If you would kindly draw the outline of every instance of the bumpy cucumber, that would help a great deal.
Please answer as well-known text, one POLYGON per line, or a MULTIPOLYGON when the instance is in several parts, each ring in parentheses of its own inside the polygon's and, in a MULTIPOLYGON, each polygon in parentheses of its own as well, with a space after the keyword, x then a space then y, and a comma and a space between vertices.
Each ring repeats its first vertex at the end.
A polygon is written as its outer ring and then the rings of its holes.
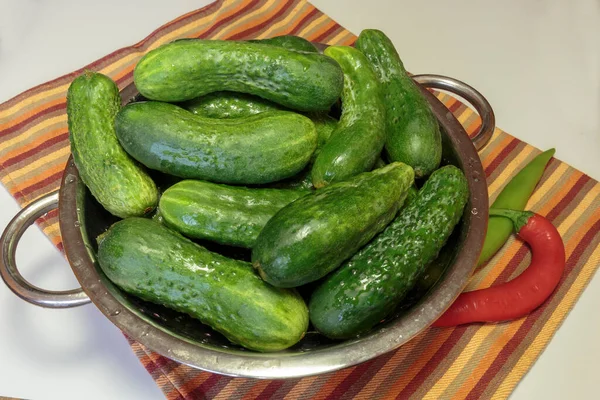
MULTIPOLYGON (((265 112, 280 110, 285 110, 285 108, 256 96, 241 93, 229 92, 216 92, 182 103, 182 107, 195 114, 203 117, 212 118, 241 118, 265 112)), ((311 119, 315 125, 318 138, 317 149, 313 156, 313 160, 316 156, 320 148, 326 143, 337 126, 337 120, 331 117, 325 112, 312 112, 304 114, 311 119)))
POLYGON ((309 192, 306 190, 245 188, 194 180, 184 180, 172 186, 164 192, 160 199, 159 207, 164 223, 188 237, 209 240, 222 244, 251 248, 258 235, 266 223, 275 213, 288 204, 309 192))
POLYGON ((200 116, 210 118, 235 118, 246 117, 264 112, 280 110, 284 110, 285 108, 277 104, 253 95, 243 93, 227 92, 214 92, 194 99, 181 104, 184 108, 193 113, 200 116))
POLYGON ((121 99, 117 85, 108 77, 99 73, 88 71, 73 80, 67 94, 67 112, 71 150, 81 178, 92 194, 104 208, 114 215, 123 218, 131 216, 141 216, 153 211, 158 201, 158 191, 156 185, 142 167, 125 152, 120 145, 115 134, 114 122, 121 105, 121 99))
POLYGON ((407 190, 415 178, 411 167, 401 163, 394 163, 380 169, 358 175, 346 181, 335 183, 305 196, 284 207, 269 220, 261 232, 252 250, 253 265, 267 282, 279 287, 295 287, 317 280, 336 268, 386 226, 395 216, 404 199, 407 190))
POLYGON ((341 66, 344 73, 344 88, 341 96, 342 104, 342 114, 338 125, 327 142, 321 149, 315 160, 312 171, 313 184, 317 189, 332 182, 341 181, 372 168, 383 147, 385 139, 385 113, 379 84, 375 75, 364 55, 354 48, 345 46, 330 46, 325 51, 326 55, 336 60, 341 66))
POLYGON ((382 32, 378 30, 368 29, 361 32, 355 46, 368 58, 381 84, 385 100, 386 114, 386 140, 385 149, 390 160, 403 162, 414 167, 416 177, 427 176, 439 166, 442 152, 441 137, 438 122, 433 114, 429 104, 420 91, 416 84, 407 73, 399 56, 391 40, 382 32))
POLYGON ((99 238, 98 261, 101 268, 108 278, 124 291, 151 302, 160 304, 198 319, 224 335, 231 341, 249 349, 265 352, 282 350, 298 342, 306 332, 308 321, 307 306, 295 291, 275 288, 260 279, 249 263, 231 259, 209 251, 168 228, 149 219, 143 218, 129 218, 118 222, 99 238))
POLYGON ((296 113, 282 111, 263 113, 245 118, 227 119, 216 119, 199 117, 175 105, 161 102, 139 102, 127 105, 118 113, 115 124, 117 136, 127 152, 147 167, 184 178, 207 180, 222 183, 245 184, 257 184, 277 181, 294 175, 302 170, 310 160, 318 142, 314 124, 306 117, 296 113))
POLYGON ((161 46, 147 53, 137 64, 134 71, 134 82, 140 93, 149 99, 171 102, 185 101, 216 91, 232 91, 253 94, 295 110, 306 111, 327 111, 339 97, 343 84, 343 74, 338 64, 330 58, 318 53, 298 52, 275 46, 248 42, 215 40, 188 39, 175 41, 161 46))
POLYGON ((293 35, 283 35, 277 36, 271 38, 254 40, 250 40, 250 42, 260 43, 265 44, 282 47, 290 50, 307 52, 318 53, 318 49, 309 41, 301 37, 293 35))
POLYGON ((468 188, 466 179, 461 171, 453 166, 445 166, 434 172, 415 196, 398 214, 391 224, 336 271, 326 278, 323 282, 312 294, 309 305, 311 322, 319 332, 331 338, 340 339, 349 338, 368 331, 391 312, 402 300, 413 286, 420 274, 431 261, 435 259, 461 217, 468 198, 468 188))

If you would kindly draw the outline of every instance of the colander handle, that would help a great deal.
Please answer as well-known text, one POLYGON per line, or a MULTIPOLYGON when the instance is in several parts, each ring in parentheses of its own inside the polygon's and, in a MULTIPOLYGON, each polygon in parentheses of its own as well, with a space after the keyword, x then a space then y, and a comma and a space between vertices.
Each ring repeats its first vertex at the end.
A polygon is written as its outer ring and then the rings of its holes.
POLYGON ((483 121, 477 134, 471 139, 475 147, 479 152, 489 141, 495 129, 495 116, 492 107, 485 97, 478 91, 469 85, 459 80, 445 76, 430 74, 412 75, 413 80, 425 87, 445 90, 463 98, 469 102, 475 109, 483 121))
POLYGON ((0 274, 8 287, 18 296, 31 303, 42 307, 53 308, 70 308, 86 304, 91 301, 82 288, 63 291, 52 291, 42 289, 28 282, 17 269, 15 257, 17 245, 25 230, 41 216, 58 207, 59 191, 54 191, 34 201, 21 210, 9 223, 0 238, 0 274))

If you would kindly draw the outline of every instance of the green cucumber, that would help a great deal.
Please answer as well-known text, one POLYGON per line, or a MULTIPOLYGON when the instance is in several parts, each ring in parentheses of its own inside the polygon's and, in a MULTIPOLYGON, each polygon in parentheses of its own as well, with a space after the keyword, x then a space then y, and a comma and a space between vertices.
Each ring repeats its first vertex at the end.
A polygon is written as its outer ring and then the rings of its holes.
POLYGON ((159 208, 164 223, 168 226, 191 238, 210 240, 222 244, 250 248, 254 243, 258 235, 266 223, 275 213, 288 204, 310 192, 305 190, 248 188, 230 186, 195 180, 184 180, 172 186, 164 192, 160 199, 159 208))
POLYGON ((135 85, 141 94, 148 99, 170 102, 179 102, 189 100, 216 91, 232 91, 253 94, 295 110, 306 111, 327 111, 337 100, 341 92, 343 84, 343 74, 338 64, 330 58, 318 53, 298 52, 275 46, 237 41, 190 39, 176 41, 160 46, 146 54, 137 64, 134 71, 134 79, 135 85))
MULTIPOLYGON (((285 108, 256 96, 241 93, 229 92, 216 92, 182 103, 181 106, 196 115, 209 118, 237 118, 246 117, 265 112, 281 110, 285 110, 285 108)), ((315 158, 320 148, 326 143, 337 126, 337 120, 331 117, 325 112, 311 112, 304 114, 311 119, 315 125, 318 138, 317 147, 313 159, 315 158)))
POLYGON ((442 151, 442 145, 439 125, 427 101, 420 91, 417 85, 407 73, 399 56, 391 40, 380 30, 368 29, 361 32, 355 44, 356 48, 366 55, 381 84, 385 101, 386 140, 385 149, 390 161, 398 161, 403 162, 413 167, 418 178, 427 176, 439 167, 442 151))
POLYGON ((74 79, 67 92, 67 113, 71 151, 81 179, 99 203, 108 211, 117 217, 142 216, 151 212, 156 207, 158 200, 158 191, 156 185, 143 168, 122 149, 115 134, 114 122, 121 105, 121 99, 117 85, 108 77, 99 73, 88 71, 74 79))
POLYGON ((301 37, 293 35, 282 35, 269 38, 265 39, 251 40, 249 42, 259 43, 282 47, 290 50, 307 52, 318 53, 318 49, 309 41, 301 37))
POLYGON ((117 136, 123 147, 131 156, 150 168, 183 178, 207 180, 221 183, 244 184, 257 184, 273 182, 292 176, 301 171, 309 162, 317 144, 316 129, 310 119, 297 113, 280 111, 257 114, 246 118, 218 119, 199 117, 175 105, 161 102, 139 102, 126 105, 117 115, 115 124, 117 136))
POLYGON ((214 92, 188 101, 181 104, 181 106, 194 114, 204 117, 211 118, 235 118, 246 117, 260 113, 271 111, 284 110, 285 108, 277 104, 253 95, 243 93, 225 92, 214 92))
POLYGON ((373 169, 377 169, 380 168, 388 164, 380 157, 379 156, 376 160, 375 165, 374 163, 373 169))
POLYGON ((344 73, 344 88, 341 96, 342 104, 342 114, 337 127, 327 142, 320 150, 314 162, 312 173, 313 184, 317 189, 330 183, 344 180, 362 172, 370 170, 373 166, 381 152, 385 141, 385 112, 380 87, 376 77, 364 55, 354 48, 345 46, 330 46, 323 53, 336 60, 340 65, 344 73))
POLYGON ((102 270, 113 283, 123 290, 144 300, 162 305, 198 319, 224 335, 232 342, 253 350, 265 352, 282 350, 295 344, 304 336, 308 325, 307 306, 295 291, 275 288, 260 279, 249 263, 231 259, 209 251, 168 228, 149 219, 135 217, 119 221, 113 225, 99 238, 98 261, 102 270))
POLYGON ((289 178, 279 181, 264 185, 264 187, 282 189, 296 189, 315 190, 312 184, 311 171, 310 165, 299 173, 289 178))
POLYGON ((346 181, 335 183, 304 196, 283 208, 269 220, 259 235, 252 250, 252 261, 263 279, 275 286, 282 287, 295 287, 317 280, 336 268, 386 226, 395 216, 404 199, 407 190, 414 180, 413 168, 401 163, 394 163, 380 169, 358 175, 346 181))
POLYGON ((326 278, 312 294, 309 305, 309 313, 313 326, 325 336, 336 339, 347 339, 366 332, 387 316, 400 304, 428 264, 435 259, 462 216, 468 197, 468 184, 462 171, 453 166, 445 166, 434 172, 415 196, 398 214, 391 224, 336 271, 326 278))

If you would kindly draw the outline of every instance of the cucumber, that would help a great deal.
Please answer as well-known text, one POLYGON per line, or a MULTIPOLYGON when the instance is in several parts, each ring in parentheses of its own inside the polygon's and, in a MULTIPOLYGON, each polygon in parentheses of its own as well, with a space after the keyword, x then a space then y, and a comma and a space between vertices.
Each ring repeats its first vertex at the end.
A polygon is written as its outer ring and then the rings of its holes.
POLYGON ((183 103, 182 102, 181 106, 194 114, 204 117, 211 118, 235 118, 246 117, 260 113, 270 111, 285 110, 282 106, 259 97, 243 93, 225 92, 216 92, 205 95, 183 103))
POLYGON ((337 100, 341 92, 343 84, 343 74, 338 64, 330 58, 318 53, 298 52, 276 46, 238 41, 188 39, 175 41, 161 46, 149 52, 139 61, 134 70, 134 79, 135 85, 141 94, 148 99, 170 102, 179 102, 188 100, 216 91, 232 91, 253 94, 292 109, 303 111, 327 111, 337 100))
POLYGON ((378 157, 375 162, 373 168, 374 169, 382 168, 384 166, 388 164, 380 157, 378 157))
MULTIPOLYGON (((209 118, 237 118, 246 117, 265 112, 280 110, 285 110, 285 108, 256 96, 241 93, 229 92, 216 92, 182 103, 181 106, 196 115, 209 118)), ((326 112, 311 112, 304 114, 311 119, 315 125, 318 139, 317 145, 317 149, 313 155, 313 160, 316 156, 320 148, 326 143, 337 126, 337 120, 331 117, 326 112)))
POLYGON ((115 134, 114 122, 121 105, 121 99, 117 85, 107 76, 91 71, 87 71, 73 80, 68 89, 67 96, 67 112, 70 143, 74 161, 82 180, 99 203, 108 211, 117 217, 142 216, 151 212, 156 207, 158 200, 158 190, 150 176, 121 147, 115 134))
POLYGON ((336 60, 340 65, 344 73, 344 88, 341 96, 342 104, 342 114, 337 127, 327 142, 320 150, 314 162, 312 173, 313 184, 317 189, 330 183, 344 180, 362 172, 369 171, 373 166, 381 152, 385 141, 385 112, 381 94, 381 89, 376 77, 364 55, 354 48, 345 46, 330 46, 325 51, 326 55, 336 60))
POLYGON ((439 167, 442 154, 442 145, 439 125, 431 109, 429 104, 420 91, 417 85, 407 73, 399 56, 391 40, 380 30, 368 29, 361 32, 355 44, 356 48, 366 55, 381 85, 385 101, 386 140, 385 149, 390 161, 398 161, 403 162, 413 167, 417 178, 427 176, 439 167))
POLYGON ((270 218, 283 207, 310 192, 306 190, 278 189, 259 189, 240 187, 236 187, 195 180, 184 180, 172 186, 164 192, 160 199, 159 208, 164 223, 168 226, 191 238, 206 239, 222 244, 250 248, 254 243, 259 233, 270 218))
POLYGON ((232 342, 253 350, 263 352, 278 351, 294 345, 304 336, 308 325, 307 306, 295 291, 275 288, 262 281, 256 274, 249 263, 231 259, 209 251, 168 228, 149 219, 133 217, 116 222, 99 238, 98 261, 102 270, 113 283, 126 292, 147 301, 159 304, 194 317, 221 333, 232 342))
POLYGON ((318 49, 309 41, 301 37, 293 35, 282 35, 274 37, 265 39, 251 40, 249 42, 259 43, 282 47, 290 50, 307 52, 318 53, 318 49))
POLYGON ((338 339, 350 338, 368 331, 393 311, 398 306, 415 283, 421 273, 431 261, 435 259, 461 217, 468 198, 468 188, 466 179, 462 171, 453 166, 445 166, 434 172, 416 195, 385 230, 323 281, 313 293, 309 303, 309 313, 312 323, 317 330, 329 338, 338 339))
POLYGON ((292 176, 301 171, 309 162, 317 144, 317 136, 314 124, 306 117, 296 113, 282 111, 263 113, 245 118, 227 119, 216 119, 199 117, 175 105, 161 102, 137 102, 123 107, 116 117, 115 125, 117 136, 123 147, 131 156, 150 168, 183 178, 206 180, 223 183, 242 184, 256 184, 273 182, 292 176))
POLYGON ((279 181, 268 184, 262 187, 281 189, 297 189, 314 190, 312 183, 311 174, 311 170, 310 165, 299 173, 289 178, 279 181))
POLYGON ((317 280, 336 268, 386 226, 395 216, 404 199, 407 190, 414 180, 413 168, 401 163, 393 163, 383 168, 358 175, 346 181, 336 183, 300 198, 279 211, 267 223, 259 235, 252 250, 252 262, 264 280, 278 287, 296 287, 317 280))

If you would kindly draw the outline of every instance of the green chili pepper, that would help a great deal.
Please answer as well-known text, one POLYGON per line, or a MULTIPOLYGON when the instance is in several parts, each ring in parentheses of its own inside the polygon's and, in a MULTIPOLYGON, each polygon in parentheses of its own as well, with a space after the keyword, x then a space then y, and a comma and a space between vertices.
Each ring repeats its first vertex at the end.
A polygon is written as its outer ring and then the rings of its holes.
MULTIPOLYGON (((516 210, 523 210, 542 176, 546 166, 549 161, 555 153, 555 149, 550 149, 537 156, 511 179, 511 180, 502 190, 490 208, 500 208, 516 210)), ((487 232, 483 248, 478 262, 478 266, 482 265, 490 259, 504 244, 511 234, 513 227, 512 222, 508 219, 496 216, 489 217, 487 232)))

